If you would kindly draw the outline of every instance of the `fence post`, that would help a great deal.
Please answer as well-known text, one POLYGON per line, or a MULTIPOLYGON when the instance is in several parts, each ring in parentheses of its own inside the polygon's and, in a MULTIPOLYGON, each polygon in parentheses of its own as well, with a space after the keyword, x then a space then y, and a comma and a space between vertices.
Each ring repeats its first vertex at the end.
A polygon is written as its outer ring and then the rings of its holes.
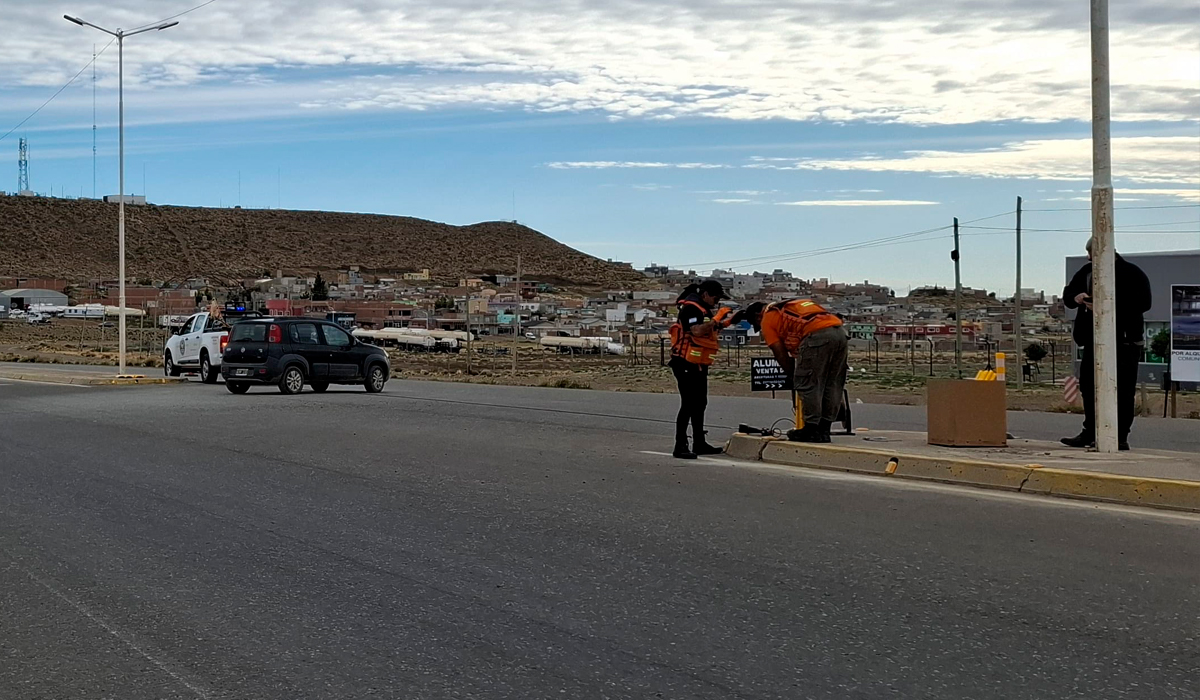
POLYGON ((660 367, 666 365, 665 354, 665 339, 660 337, 660 367))

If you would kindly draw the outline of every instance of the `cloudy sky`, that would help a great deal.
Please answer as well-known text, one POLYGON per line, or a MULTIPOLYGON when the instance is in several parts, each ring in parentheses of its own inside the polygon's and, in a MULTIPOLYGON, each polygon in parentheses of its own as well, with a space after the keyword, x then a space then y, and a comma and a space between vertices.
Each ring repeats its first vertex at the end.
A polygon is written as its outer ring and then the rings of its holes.
MULTIPOLYGON (((179 18, 180 26, 131 38, 126 50, 127 187, 157 203, 346 210, 417 216, 460 224, 514 218, 593 255, 645 264, 748 270, 783 267, 803 276, 884 282, 899 287, 952 281, 947 227, 956 215, 963 223, 964 284, 1012 290, 1014 200, 1025 199, 1026 279, 1038 287, 1062 287, 1063 255, 1078 252, 1087 236, 1090 174, 1090 72, 1087 0, 944 0, 938 4, 879 0, 401 0, 275 0, 258 3, 219 0, 179 18)), ((1170 0, 1114 2, 1112 22, 1114 169, 1118 187, 1118 247, 1126 251, 1200 248, 1200 4, 1170 0)), ((136 27, 192 9, 204 0, 0 0, 0 135, 30 115, 107 45, 107 36, 62 20, 66 12, 107 27, 136 27)), ((0 144, 0 189, 15 189, 17 137, 31 140, 31 185, 37 191, 92 196, 93 80, 88 67, 76 82, 0 144)), ((97 195, 116 192, 116 45, 96 61, 97 195)))

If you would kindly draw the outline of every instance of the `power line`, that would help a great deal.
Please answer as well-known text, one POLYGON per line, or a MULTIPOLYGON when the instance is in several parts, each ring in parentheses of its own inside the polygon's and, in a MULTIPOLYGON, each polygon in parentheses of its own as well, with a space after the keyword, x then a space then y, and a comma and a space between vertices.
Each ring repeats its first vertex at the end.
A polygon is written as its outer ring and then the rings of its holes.
POLYGON ((96 59, 106 51, 115 40, 115 38, 110 40, 108 44, 86 64, 65 84, 61 87, 48 99, 28 116, 2 136, 0 136, 0 141, 4 140, 36 115, 73 83, 81 75, 91 66, 95 63, 96 59))
MULTIPOLYGON (((1093 231, 1089 228, 1077 228, 1073 229, 1055 228, 1046 228, 1042 229, 1034 228, 1023 228, 1022 232, 1049 233, 1090 233, 1093 231)), ((1166 231, 1150 230, 1124 231, 1118 228, 1117 233, 1192 233, 1192 231, 1166 231)), ((962 228, 1003 232, 1012 232, 1012 229, 996 227, 976 226, 967 226, 962 228)), ((1194 225, 1198 222, 1193 221, 1179 222, 1177 223, 1184 224, 1194 225)), ((1175 225, 1173 224, 1147 224, 1151 226, 1160 225, 1175 225)), ((1138 228, 1138 226, 1132 225, 1124 228, 1138 228)))
MULTIPOLYGON (((755 264, 761 264, 781 259, 789 259, 793 256, 799 256, 824 250, 835 251, 845 246, 835 246, 824 249, 811 249, 807 251, 800 251, 748 258, 685 264, 681 267, 701 268, 711 266, 729 265, 735 263, 743 263, 735 266, 740 267, 755 264)), ((902 239, 950 229, 950 225, 870 240, 848 245, 858 245, 902 239)))
MULTIPOLYGON (((778 262, 788 261, 801 258, 873 247, 880 247, 894 242, 909 241, 917 242, 937 239, 919 239, 918 237, 933 233, 950 230, 953 226, 943 226, 933 228, 832 247, 748 258, 685 264, 683 268, 700 268, 730 265, 735 268, 778 262)), ((969 220, 966 224, 993 219, 1014 214, 1014 210, 969 220)))
POLYGON ((212 4, 218 0, 209 0, 190 9, 160 20, 143 25, 130 30, 130 32, 139 30, 148 27, 175 19, 191 13, 212 4))
MULTIPOLYGON (((1 142, 13 133, 35 116, 44 108, 54 100, 89 68, 93 66, 100 55, 106 51, 116 39, 114 38, 98 53, 65 84, 56 91, 50 98, 14 127, 0 137, 1 142)), ((148 27, 180 17, 212 4, 218 0, 209 0, 190 9, 167 18, 146 24, 128 31, 127 33, 148 27)))
MULTIPOLYGON (((1192 204, 1168 205, 1154 205, 1116 207, 1117 210, 1147 210, 1168 209, 1191 208, 1200 207, 1200 203, 1192 204)), ((1090 207, 1073 207, 1069 208, 1043 208, 1025 209, 1026 212, 1069 212, 1073 211, 1090 212, 1090 207)))

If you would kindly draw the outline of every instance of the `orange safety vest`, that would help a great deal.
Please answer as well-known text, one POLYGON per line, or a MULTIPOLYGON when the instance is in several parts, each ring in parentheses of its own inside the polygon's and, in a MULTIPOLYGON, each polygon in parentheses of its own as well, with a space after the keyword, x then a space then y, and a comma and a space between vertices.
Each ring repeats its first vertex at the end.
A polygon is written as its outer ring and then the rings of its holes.
MULTIPOLYGON (((699 336, 685 330, 681 322, 677 321, 668 328, 672 346, 671 354, 693 364, 704 366, 712 365, 719 351, 719 339, 715 328, 708 334, 699 336)), ((724 326, 729 325, 723 320, 730 310, 723 307, 712 316, 717 326, 724 326)), ((686 300, 679 303, 679 306, 690 305, 700 310, 706 316, 710 311, 694 301, 686 300)))
POLYGON ((767 306, 767 310, 775 310, 793 321, 791 332, 783 339, 788 350, 792 352, 796 351, 802 339, 815 331, 843 325, 842 320, 820 305, 808 299, 797 298, 774 303, 767 306))

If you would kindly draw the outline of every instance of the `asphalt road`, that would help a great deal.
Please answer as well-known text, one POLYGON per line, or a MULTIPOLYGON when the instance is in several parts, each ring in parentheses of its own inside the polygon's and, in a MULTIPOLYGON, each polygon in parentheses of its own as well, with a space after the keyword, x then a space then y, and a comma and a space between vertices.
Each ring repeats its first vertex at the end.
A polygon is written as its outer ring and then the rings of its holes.
MULTIPOLYGON (((669 448, 670 396, 398 382, 376 397, 355 389, 287 397, 266 390, 235 397, 216 385, 114 388, 59 387, 0 380, 0 698, 162 698, 1197 698, 1200 689, 1200 517, 709 459, 685 464, 658 453, 669 448)), ((746 417, 753 400, 716 400, 712 423, 729 426, 746 417)))
MULTIPOLYGON (((755 398, 713 397, 710 401, 709 424, 713 427, 714 441, 733 431, 739 423, 767 426, 782 418, 791 417, 790 402, 785 398, 770 400, 764 395, 755 398)), ((1140 447, 1200 453, 1200 423, 1189 420, 1151 418, 1137 418, 1130 440, 1134 448, 1140 447)), ((673 395, 589 392, 586 403, 600 408, 593 409, 613 415, 638 415, 672 422, 677 400, 673 395)), ((1022 411, 1008 411, 1009 431, 1019 438, 1053 440, 1077 434, 1081 430, 1082 416, 1022 411)), ((852 408, 854 426, 881 430, 925 431, 925 407, 864 404, 854 404, 852 408)), ((110 375, 116 368, 85 365, 62 365, 27 363, 0 363, 0 370, 32 369, 110 375)), ((489 387, 476 388, 451 384, 437 390, 449 396, 474 400, 481 392, 488 393, 489 387)), ((530 399, 518 389, 504 394, 503 403, 537 404, 545 393, 534 393, 530 399)), ((130 368, 131 372, 160 376, 161 368, 130 368)), ((389 386, 396 387, 404 383, 394 383, 389 386)))

